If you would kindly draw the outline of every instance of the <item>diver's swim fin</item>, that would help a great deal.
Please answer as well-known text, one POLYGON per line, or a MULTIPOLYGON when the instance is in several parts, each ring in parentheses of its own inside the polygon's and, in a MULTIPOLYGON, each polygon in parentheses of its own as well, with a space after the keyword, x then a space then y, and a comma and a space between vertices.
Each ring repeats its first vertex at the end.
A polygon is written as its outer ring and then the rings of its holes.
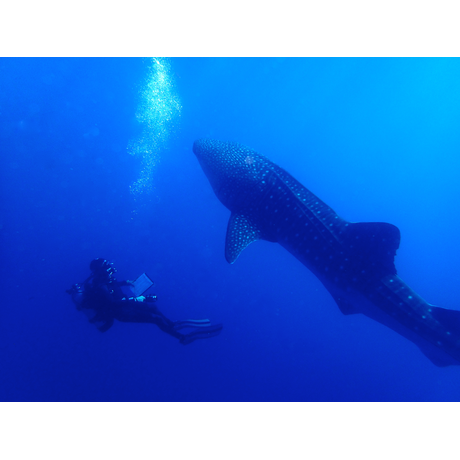
POLYGON ((223 326, 222 324, 218 324, 213 326, 208 326, 205 328, 196 330, 185 335, 180 339, 180 342, 185 345, 189 344, 197 339, 202 339, 214 337, 220 334, 221 330, 222 330, 223 326))
POLYGON ((174 330, 179 330, 186 327, 209 327, 211 323, 210 323, 209 319, 203 319, 201 320, 191 320, 175 321, 174 326, 174 330))

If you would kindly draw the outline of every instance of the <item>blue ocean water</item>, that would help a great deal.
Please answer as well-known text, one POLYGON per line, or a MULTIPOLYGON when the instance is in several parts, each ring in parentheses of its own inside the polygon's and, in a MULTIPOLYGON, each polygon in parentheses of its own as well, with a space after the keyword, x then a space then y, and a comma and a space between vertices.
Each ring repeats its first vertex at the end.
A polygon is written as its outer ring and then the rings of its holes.
POLYGON ((279 245, 263 241, 250 245, 232 266, 224 260, 224 243, 229 212, 218 200, 192 151, 193 140, 204 137, 236 141, 252 147, 286 170, 348 221, 388 221, 401 229, 401 245, 395 261, 399 276, 429 302, 449 309, 460 309, 460 259, 458 199, 460 195, 460 61, 456 59, 299 59, 281 58, 93 59, 0 59, 1 212, 0 217, 2 298, 0 314, 0 401, 455 401, 460 399, 460 367, 437 368, 410 342, 362 315, 343 316, 326 290, 308 270, 279 245), (225 324, 221 336, 183 346, 151 324, 116 323, 109 331, 101 334, 73 304, 64 290, 89 276, 89 262, 97 256, 113 260, 120 279, 132 279, 146 271, 154 280, 158 306, 170 319, 205 318, 225 324))

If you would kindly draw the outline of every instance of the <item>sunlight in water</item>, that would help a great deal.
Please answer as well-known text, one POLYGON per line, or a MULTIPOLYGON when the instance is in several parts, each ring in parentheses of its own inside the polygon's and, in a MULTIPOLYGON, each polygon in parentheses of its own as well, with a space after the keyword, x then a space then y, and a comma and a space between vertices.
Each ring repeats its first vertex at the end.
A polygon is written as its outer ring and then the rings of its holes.
POLYGON ((153 187, 152 180, 153 173, 160 159, 162 150, 166 145, 169 135, 174 130, 176 121, 180 115, 181 107, 179 97, 175 94, 170 65, 166 58, 152 58, 150 62, 146 82, 140 93, 140 102, 137 110, 136 117, 142 126, 142 134, 128 143, 128 153, 140 157, 142 161, 142 168, 139 179, 131 185, 130 189, 135 196, 145 192, 151 192, 153 187))

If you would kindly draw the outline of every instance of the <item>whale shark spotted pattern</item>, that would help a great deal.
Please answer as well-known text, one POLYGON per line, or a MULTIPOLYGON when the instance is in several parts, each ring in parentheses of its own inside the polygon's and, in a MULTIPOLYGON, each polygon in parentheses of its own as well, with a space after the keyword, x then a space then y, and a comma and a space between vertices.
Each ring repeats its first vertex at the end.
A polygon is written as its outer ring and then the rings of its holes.
POLYGON ((350 223, 341 218, 328 206, 284 170, 250 148, 237 143, 206 139, 201 139, 194 142, 193 150, 217 197, 231 212, 226 235, 225 256, 228 263, 233 263, 247 246, 258 239, 279 243, 299 260, 317 276, 334 299, 343 314, 361 313, 385 325, 415 343, 436 366, 460 365, 460 311, 445 309, 428 304, 399 278, 394 263, 394 258, 400 242, 400 232, 396 226, 386 223, 350 223))

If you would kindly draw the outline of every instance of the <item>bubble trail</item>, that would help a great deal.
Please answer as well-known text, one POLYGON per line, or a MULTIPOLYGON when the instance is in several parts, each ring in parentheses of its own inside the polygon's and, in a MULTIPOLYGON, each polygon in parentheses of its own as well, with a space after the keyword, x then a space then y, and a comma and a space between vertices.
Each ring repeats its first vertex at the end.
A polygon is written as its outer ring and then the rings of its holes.
POLYGON ((129 188, 136 197, 144 192, 149 193, 153 190, 153 183, 152 176, 160 160, 162 151, 166 146, 169 137, 176 127, 175 122, 180 117, 181 107, 180 100, 174 90, 174 84, 171 72, 171 66, 167 58, 151 58, 145 84, 140 93, 140 102, 135 116, 142 126, 141 135, 128 143, 128 153, 141 158, 141 170, 139 178, 129 188))

